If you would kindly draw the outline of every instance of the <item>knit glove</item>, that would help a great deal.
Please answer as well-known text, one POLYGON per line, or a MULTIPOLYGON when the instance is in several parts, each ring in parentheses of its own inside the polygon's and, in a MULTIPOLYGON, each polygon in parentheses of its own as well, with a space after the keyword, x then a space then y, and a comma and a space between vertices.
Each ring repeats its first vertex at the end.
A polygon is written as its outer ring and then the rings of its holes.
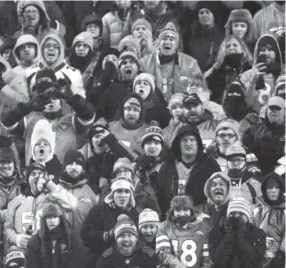
POLYGON ((150 156, 144 155, 143 156, 139 156, 136 160, 136 165, 135 172, 139 177, 143 177, 146 173, 147 171, 151 169, 155 166, 155 162, 156 160, 154 156, 150 156))
POLYGON ((31 237, 30 235, 22 234, 18 234, 16 237, 16 246, 19 248, 26 248, 27 246, 27 244, 29 240, 31 237))
POLYGON ((246 223, 242 217, 238 217, 234 219, 236 219, 234 230, 234 234, 235 232, 236 236, 240 238, 243 237, 244 232, 246 228, 246 223))
POLYGON ((45 105, 49 103, 50 102, 50 98, 47 95, 43 94, 39 94, 31 100, 30 104, 26 104, 31 106, 28 107, 32 110, 30 111, 43 111, 45 109, 45 105))
POLYGON ((112 228, 111 230, 104 232, 103 236, 103 240, 107 243, 112 242, 114 239, 114 231, 112 228))

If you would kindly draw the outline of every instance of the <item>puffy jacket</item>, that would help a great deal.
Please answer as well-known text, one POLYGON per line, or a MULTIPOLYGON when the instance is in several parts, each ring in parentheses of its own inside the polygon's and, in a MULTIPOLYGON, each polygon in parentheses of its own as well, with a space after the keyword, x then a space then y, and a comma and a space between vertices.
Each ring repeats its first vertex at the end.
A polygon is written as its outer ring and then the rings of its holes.
POLYGON ((196 60, 192 57, 180 52, 177 53, 177 59, 174 65, 174 68, 171 79, 166 78, 170 76, 167 73, 167 69, 169 68, 169 64, 161 65, 159 59, 158 54, 158 50, 149 55, 144 56, 140 61, 143 72, 147 72, 155 76, 156 80, 156 87, 160 89, 164 96, 166 101, 168 102, 173 94, 178 93, 183 93, 185 92, 193 77, 201 73, 200 68, 196 60))

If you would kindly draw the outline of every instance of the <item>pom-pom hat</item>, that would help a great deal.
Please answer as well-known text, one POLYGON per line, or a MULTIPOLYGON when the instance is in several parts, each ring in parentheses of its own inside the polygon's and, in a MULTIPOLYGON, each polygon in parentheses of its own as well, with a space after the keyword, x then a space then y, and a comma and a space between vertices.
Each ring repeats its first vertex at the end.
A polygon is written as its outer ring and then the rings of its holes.
POLYGON ((144 134, 141 139, 141 144, 143 148, 144 146, 144 144, 148 141, 152 139, 158 141, 163 145, 164 145, 164 139, 162 130, 158 125, 156 121, 152 121, 151 124, 151 126, 146 129, 144 134))
POLYGON ((156 225, 158 227, 160 222, 159 217, 157 212, 151 209, 147 208, 145 208, 139 215, 139 220, 138 224, 139 228, 140 231, 143 226, 150 224, 156 225))
POLYGON ((137 228, 133 221, 125 214, 122 214, 118 216, 116 226, 115 224, 114 232, 115 240, 122 234, 128 232, 126 233, 130 233, 137 237, 138 237, 138 233, 137 228))

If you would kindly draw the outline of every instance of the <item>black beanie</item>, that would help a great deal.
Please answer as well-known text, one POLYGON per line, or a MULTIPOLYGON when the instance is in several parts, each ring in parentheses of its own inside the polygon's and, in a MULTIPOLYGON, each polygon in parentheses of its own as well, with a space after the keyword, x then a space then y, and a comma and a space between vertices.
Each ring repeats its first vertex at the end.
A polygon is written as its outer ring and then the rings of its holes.
POLYGON ((37 163, 32 163, 34 164, 29 165, 26 170, 26 178, 28 179, 30 175, 33 170, 42 170, 40 171, 45 172, 47 171, 45 166, 42 165, 37 163))
POLYGON ((86 166, 86 162, 83 155, 79 152, 75 150, 70 150, 65 154, 64 161, 64 167, 75 162, 83 167, 84 170, 86 166))
POLYGON ((196 6, 196 11, 197 13, 196 12, 197 16, 199 12, 201 9, 206 9, 210 10, 213 14, 215 17, 215 10, 217 9, 217 5, 216 1, 198 1, 197 5, 196 6))

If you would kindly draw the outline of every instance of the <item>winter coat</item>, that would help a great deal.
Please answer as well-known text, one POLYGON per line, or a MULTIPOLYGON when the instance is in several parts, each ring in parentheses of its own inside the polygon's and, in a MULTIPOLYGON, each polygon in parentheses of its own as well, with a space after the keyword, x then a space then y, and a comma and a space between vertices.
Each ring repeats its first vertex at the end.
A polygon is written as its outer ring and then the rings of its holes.
POLYGON ((45 199, 50 198, 55 198, 60 202, 62 207, 66 210, 74 210, 77 206, 77 199, 73 195, 69 193, 61 186, 57 185, 53 192, 46 194, 42 193, 35 197, 33 195, 25 193, 30 191, 28 184, 23 193, 19 195, 11 201, 9 202, 7 210, 7 220, 5 223, 5 234, 6 242, 8 247, 16 245, 17 234, 27 234, 28 231, 34 234, 40 229, 40 219, 42 211, 43 205, 45 203, 45 199))
POLYGON ((210 29, 203 29, 199 23, 195 22, 192 26, 191 33, 185 41, 188 44, 185 48, 185 53, 193 57, 197 60, 199 66, 204 73, 208 68, 212 66, 216 57, 222 41, 224 37, 224 33, 220 31, 220 30, 216 25, 210 29))
MULTIPOLYGON (((278 262, 278 258, 277 253, 279 251, 285 252, 285 199, 284 195, 285 189, 285 183, 280 176, 273 172, 266 176, 264 181, 261 186, 262 195, 259 206, 254 210, 254 218, 256 226, 262 229, 266 234, 266 252, 264 261, 264 265, 268 264, 270 267, 279 267, 274 265, 274 262, 278 262), (269 178, 274 178, 280 185, 280 194, 279 198, 277 202, 273 203, 267 198, 266 191, 266 183, 269 178), (273 266, 270 265, 271 261, 273 266)), ((280 262, 281 268, 284 262, 280 262)))
POLYGON ((98 196, 95 195, 91 188, 87 185, 88 179, 84 179, 75 184, 71 184, 63 180, 60 181, 60 185, 77 198, 78 202, 77 208, 72 212, 68 214, 68 218, 71 225, 72 230, 71 237, 71 242, 73 253, 71 257, 70 256, 71 262, 69 268, 75 267, 73 268, 84 267, 87 263, 87 248, 83 246, 83 242, 80 236, 81 228, 83 223, 92 207, 94 207, 98 202, 98 196))
POLYGON ((245 131, 242 138, 242 143, 247 147, 250 152, 255 154, 258 160, 259 164, 261 168, 262 175, 271 172, 277 164, 277 160, 284 156, 285 136, 285 126, 276 127, 270 124, 267 118, 259 120, 259 122, 250 128, 245 131))
POLYGON ((248 223, 245 230, 240 239, 226 232, 225 226, 217 226, 214 228, 212 230, 209 237, 209 246, 210 256, 214 263, 214 268, 261 268, 262 266, 263 257, 265 252, 265 233, 260 229, 252 224, 248 223))
POLYGON ((274 51, 278 51, 278 56, 276 54, 277 70, 264 74, 263 76, 265 88, 257 88, 257 80, 255 80, 253 69, 247 70, 241 75, 241 82, 244 84, 246 92, 246 100, 248 107, 252 109, 255 112, 259 114, 261 109, 265 104, 263 100, 261 102, 261 95, 266 92, 271 95, 274 95, 275 91, 275 82, 283 68, 283 63, 281 51, 279 44, 277 40, 273 35, 269 34, 263 34, 257 41, 254 50, 253 59, 254 57, 254 65, 257 64, 257 61, 259 54, 258 48, 260 47, 260 40, 266 36, 267 36, 273 39, 273 43, 276 44, 276 48, 274 48, 274 51))
POLYGON ((256 39, 258 39, 264 34, 268 32, 271 28, 278 27, 285 27, 285 7, 281 6, 278 10, 277 6, 279 6, 278 4, 274 3, 273 3, 269 5, 268 6, 261 9, 255 14, 253 19, 254 29, 254 34, 256 39))
POLYGON ((203 146, 201 138, 197 128, 191 125, 187 125, 181 127, 177 133, 175 138, 172 143, 172 150, 175 158, 171 157, 164 162, 161 167, 157 178, 156 179, 156 188, 155 188, 160 207, 162 211, 162 215, 165 215, 169 207, 170 202, 173 197, 178 194, 179 186, 179 178, 178 169, 182 172, 187 172, 188 174, 185 189, 185 193, 193 198, 195 205, 198 205, 202 203, 206 200, 204 193, 204 185, 207 179, 215 172, 220 171, 219 166, 215 160, 203 152, 203 146), (195 136, 198 143, 198 153, 197 158, 191 167, 188 170, 180 160, 181 156, 179 144, 180 137, 186 133, 188 133, 195 136))
POLYGON ((122 210, 110 204, 103 203, 95 206, 91 209, 87 217, 82 226, 81 237, 84 241, 84 245, 90 249, 91 253, 91 258, 88 267, 93 268, 95 263, 97 262, 103 252, 111 246, 113 242, 113 239, 107 242, 104 241, 103 236, 104 232, 112 230, 117 222, 117 217, 121 214, 125 214, 131 218, 137 226, 138 220, 138 214, 135 208, 131 208, 130 210, 122 210))
POLYGON ((177 60, 173 62, 163 65, 160 64, 158 51, 144 57, 140 60, 142 69, 143 72, 147 72, 155 76, 156 83, 156 87, 161 90, 163 94, 166 101, 168 102, 173 94, 178 93, 183 93, 185 92, 193 77, 201 73, 200 68, 196 60, 192 57, 180 52, 177 53, 177 60))

